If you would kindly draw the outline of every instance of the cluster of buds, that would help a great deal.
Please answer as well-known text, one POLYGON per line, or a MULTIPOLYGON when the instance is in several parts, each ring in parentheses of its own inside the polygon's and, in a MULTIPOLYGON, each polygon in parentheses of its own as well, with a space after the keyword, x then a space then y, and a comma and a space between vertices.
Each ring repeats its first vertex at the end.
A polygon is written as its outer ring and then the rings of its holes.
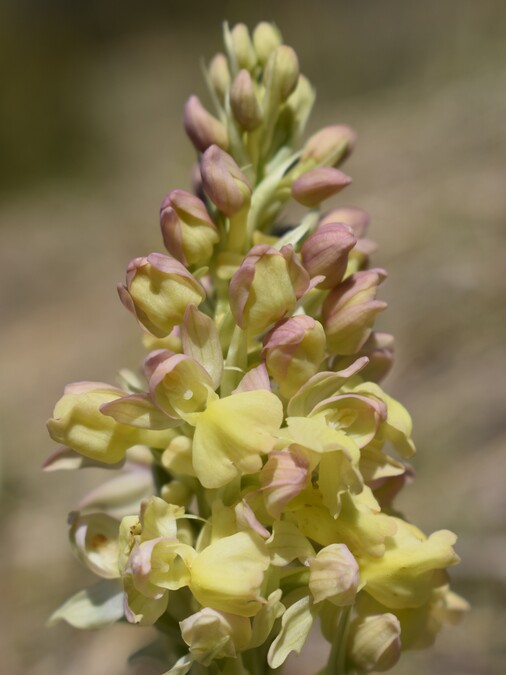
POLYGON ((167 251, 133 259, 118 294, 140 325, 147 353, 140 373, 122 371, 119 386, 89 381, 68 386, 48 424, 51 437, 62 445, 46 462, 46 470, 100 466, 114 470, 114 477, 79 503, 70 518, 70 540, 75 555, 102 580, 71 598, 51 617, 79 627, 100 627, 120 620, 160 629, 156 653, 165 655, 159 672, 176 675, 192 672, 252 675, 281 667, 291 651, 299 653, 316 618, 331 646, 326 674, 389 670, 404 650, 428 646, 442 625, 456 622, 467 603, 449 590, 447 568, 457 563, 454 534, 444 529, 427 536, 401 517, 393 506, 394 497, 414 473, 407 462, 414 452, 408 411, 378 386, 393 362, 393 337, 374 331, 375 316, 386 307, 376 294, 387 273, 368 264, 374 245, 365 237, 369 219, 361 209, 341 206, 324 213, 321 202, 343 190, 352 180, 336 167, 352 152, 354 131, 343 125, 325 127, 297 148, 314 99, 312 87, 300 72, 297 57, 274 26, 261 22, 251 34, 242 23, 224 31, 225 52, 213 57, 206 74, 216 114, 209 113, 194 95, 185 105, 184 126, 198 153, 193 193, 173 189, 163 200, 160 214, 162 237, 167 251), (290 199, 308 208, 296 225, 280 224, 281 211, 290 199))

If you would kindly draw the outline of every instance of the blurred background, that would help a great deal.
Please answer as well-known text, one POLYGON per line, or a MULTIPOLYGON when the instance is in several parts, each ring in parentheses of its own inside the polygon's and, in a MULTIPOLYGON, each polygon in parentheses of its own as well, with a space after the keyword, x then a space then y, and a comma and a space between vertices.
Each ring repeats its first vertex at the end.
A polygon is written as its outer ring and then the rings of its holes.
MULTIPOLYGON (((181 128, 182 106, 191 92, 206 97, 198 62, 221 48, 221 22, 274 20, 299 55, 303 71, 317 87, 317 102, 308 132, 326 124, 346 122, 358 130, 358 147, 344 169, 355 181, 338 202, 364 207, 372 216, 371 236, 381 245, 372 262, 390 273, 381 295, 390 305, 379 326, 397 337, 397 362, 384 387, 410 409, 415 425, 417 479, 399 501, 406 515, 428 532, 446 527, 458 532, 462 564, 451 572, 455 589, 470 601, 473 610, 459 627, 443 631, 432 651, 405 654, 393 672, 397 675, 498 675, 506 672, 506 526, 505 447, 506 353, 505 256, 506 230, 506 3, 502 0, 458 0, 327 2, 224 1, 106 2, 99 0, 4 0, 0 6, 0 268, 1 478, 0 647, 4 672, 13 675, 125 675, 125 657, 150 639, 150 631, 121 626, 98 632, 80 632, 65 625, 46 630, 45 619, 65 598, 94 580, 72 557, 67 544, 66 512, 102 476, 97 472, 41 474, 40 465, 53 447, 43 427, 66 382, 83 379, 113 382, 118 367, 136 365, 141 355, 138 328, 117 300, 115 286, 131 257, 162 249, 157 210, 164 194, 175 187, 188 188, 193 151, 181 128)), ((310 673, 311 651, 291 664, 288 675, 310 673)))

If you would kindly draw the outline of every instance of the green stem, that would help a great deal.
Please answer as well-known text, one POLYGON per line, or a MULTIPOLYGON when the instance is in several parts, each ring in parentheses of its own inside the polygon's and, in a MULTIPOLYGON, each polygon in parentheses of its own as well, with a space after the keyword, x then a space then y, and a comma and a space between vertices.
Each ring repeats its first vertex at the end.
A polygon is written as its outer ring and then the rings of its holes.
POLYGON ((204 489, 199 485, 195 490, 195 495, 197 500, 198 512, 201 517, 205 519, 209 518, 211 514, 211 509, 207 501, 205 496, 204 489))
POLYGON ((250 246, 250 241, 248 238, 247 225, 247 221, 250 205, 249 199, 244 207, 236 214, 229 219, 229 230, 227 244, 227 250, 236 253, 244 253, 250 246))
POLYGON ((231 394, 232 390, 236 387, 246 370, 247 364, 247 353, 248 339, 247 330, 243 330, 237 325, 234 330, 225 362, 225 366, 220 389, 220 394, 222 398, 231 394))
POLYGON ((266 213, 274 208, 273 218, 291 195, 290 190, 290 183, 283 184, 280 188, 285 172, 298 158, 301 153, 295 153, 291 155, 271 173, 270 173, 257 185, 252 193, 250 209, 248 215, 247 234, 248 240, 252 240, 253 232, 258 229, 264 224, 272 222, 267 218, 266 213))
POLYGON ((346 675, 346 646, 349 623, 349 618, 351 607, 347 607, 342 610, 337 629, 336 638, 333 643, 325 671, 323 675, 346 675))

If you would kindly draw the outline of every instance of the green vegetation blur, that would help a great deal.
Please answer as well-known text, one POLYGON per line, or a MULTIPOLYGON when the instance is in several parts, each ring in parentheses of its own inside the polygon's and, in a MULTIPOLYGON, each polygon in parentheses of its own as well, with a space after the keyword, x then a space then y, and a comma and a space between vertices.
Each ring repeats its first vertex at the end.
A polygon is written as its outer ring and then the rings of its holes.
MULTIPOLYGON (((199 64, 221 47, 221 22, 274 20, 299 55, 302 70, 316 86, 317 100, 308 131, 333 123, 349 123, 358 133, 357 149, 344 168, 355 183, 331 203, 363 206, 372 216, 370 237, 380 244, 372 262, 390 272, 381 297, 390 302, 378 328, 396 335, 397 362, 384 387, 404 403, 413 416, 418 453, 414 462, 417 478, 401 497, 399 508, 428 532, 447 527, 457 533, 462 564, 451 572, 455 590, 471 601, 472 610, 461 626, 445 630, 431 651, 404 654, 393 675, 498 675, 506 671, 505 473, 506 323, 504 256, 506 245, 506 9, 505 0, 377 0, 293 2, 168 0, 156 2, 77 0, 4 0, 0 7, 0 376, 0 497, 1 503, 0 646, 4 672, 13 675, 127 675, 126 656, 150 640, 151 630, 122 626, 84 634, 64 625, 46 630, 43 622, 65 598, 94 580, 72 557, 66 541, 66 515, 86 492, 105 478, 98 472, 43 474, 39 466, 53 448, 43 426, 66 382, 87 379, 113 382, 119 367, 136 367, 142 355, 139 330, 117 300, 115 287, 132 257, 163 249, 158 227, 158 204, 171 188, 189 189, 194 152, 182 129, 182 106, 192 92, 208 103, 199 64)), ((288 675, 309 675, 322 647, 316 638, 305 654, 289 663, 288 675)))

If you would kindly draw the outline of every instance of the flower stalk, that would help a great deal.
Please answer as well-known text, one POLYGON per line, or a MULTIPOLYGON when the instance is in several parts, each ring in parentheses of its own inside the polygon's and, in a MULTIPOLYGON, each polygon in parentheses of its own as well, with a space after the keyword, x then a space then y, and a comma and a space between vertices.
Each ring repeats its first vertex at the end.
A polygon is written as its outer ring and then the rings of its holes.
POLYGON ((136 258, 128 265, 125 283, 118 286, 120 299, 141 327, 146 354, 140 375, 122 370, 119 387, 90 381, 67 386, 48 424, 50 436, 63 446, 45 464, 47 470, 102 466, 115 476, 78 505, 69 523, 72 552, 102 581, 70 599, 51 617, 79 627, 100 627, 119 621, 158 628, 159 641, 142 652, 160 658, 160 672, 167 674, 258 675, 280 670, 291 652, 300 653, 316 618, 331 649, 323 675, 347 675, 389 670, 404 650, 429 645, 442 625, 457 621, 467 603, 449 590, 447 569, 458 562, 453 533, 443 529, 428 536, 399 516, 391 501, 414 474, 408 462, 414 451, 409 412, 378 385, 393 363, 393 338, 374 329, 375 318, 387 305, 377 297, 386 273, 368 262, 375 245, 365 237, 369 217, 360 209, 341 205, 325 213, 322 203, 346 190, 352 180, 338 168, 354 148, 356 134, 346 125, 330 125, 299 144, 314 101, 314 90, 300 70, 298 57, 273 24, 260 23, 251 34, 244 24, 224 28, 224 52, 214 56, 204 71, 215 110, 210 113, 195 95, 184 108, 184 128, 197 153, 193 193, 174 188, 163 200, 160 212, 161 236, 167 252, 136 258), (284 206, 293 200, 307 210, 298 224, 284 221, 284 206))

